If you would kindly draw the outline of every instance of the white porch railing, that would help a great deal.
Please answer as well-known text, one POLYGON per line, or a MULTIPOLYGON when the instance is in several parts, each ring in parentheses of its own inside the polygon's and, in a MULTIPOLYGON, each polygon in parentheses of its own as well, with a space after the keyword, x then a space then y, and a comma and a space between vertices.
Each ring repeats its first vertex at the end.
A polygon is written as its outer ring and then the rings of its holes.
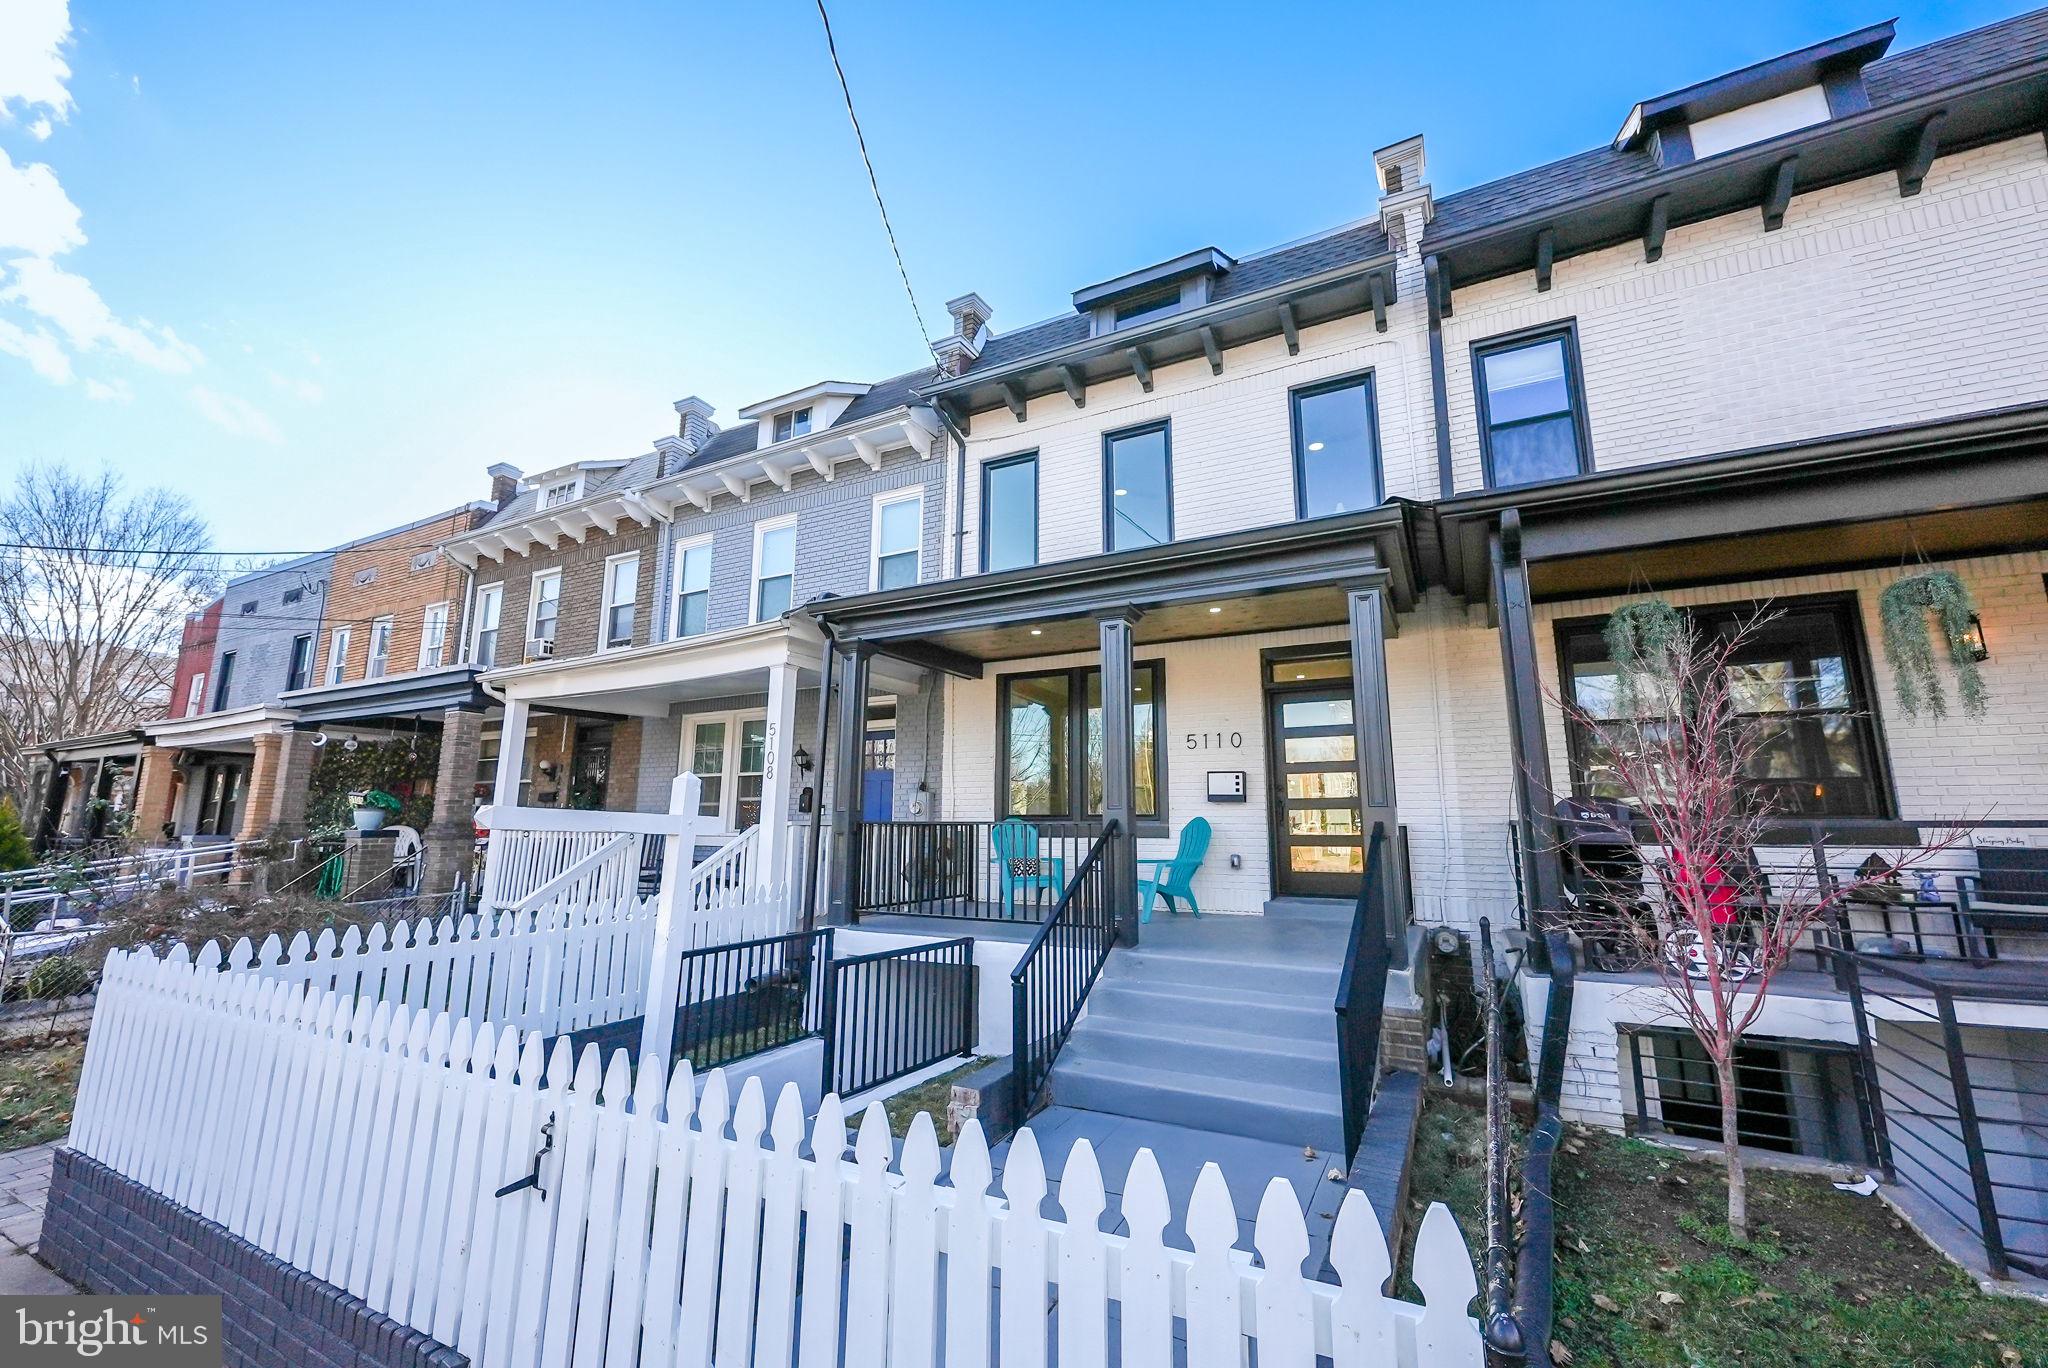
POLYGON ((940 1185, 941 1156, 928 1118, 917 1119, 894 1170, 884 1113, 870 1107, 848 1163, 843 1112, 828 1096, 806 1134, 796 1088, 785 1088, 770 1117, 757 1079, 730 1105, 723 1073, 707 1078, 699 1100, 689 1066, 632 1074, 622 1053, 603 1068, 594 1046, 573 1062, 565 1043, 544 1058, 539 1035, 256 974, 222 971, 217 948, 201 958, 118 951, 108 961, 76 1110, 72 1146, 491 1368, 848 1365, 1044 1368, 1054 1304, 1060 1368, 1166 1368, 1180 1321, 1193 1368, 1237 1368, 1254 1344, 1259 1364, 1303 1368, 1325 1355, 1339 1368, 1478 1368, 1474 1265, 1446 1208, 1432 1206, 1418 1234, 1413 1273, 1421 1306, 1384 1297, 1390 1255, 1366 1198, 1346 1195, 1329 1252, 1336 1284, 1303 1277, 1309 1246, 1302 1209, 1286 1179, 1275 1177, 1257 1208, 1254 1258, 1238 1248, 1237 1211, 1217 1168, 1203 1169, 1182 1222, 1189 1250, 1166 1242, 1172 1216, 1158 1164, 1141 1150, 1118 1188, 1128 1236, 1102 1232, 1106 1185, 1092 1149, 1077 1142, 1059 1180, 1060 1222, 1042 1216, 1048 1177, 1029 1129, 1015 1137, 997 1196, 981 1131, 969 1123, 940 1185), (498 1194, 531 1172, 538 1185, 498 1194))

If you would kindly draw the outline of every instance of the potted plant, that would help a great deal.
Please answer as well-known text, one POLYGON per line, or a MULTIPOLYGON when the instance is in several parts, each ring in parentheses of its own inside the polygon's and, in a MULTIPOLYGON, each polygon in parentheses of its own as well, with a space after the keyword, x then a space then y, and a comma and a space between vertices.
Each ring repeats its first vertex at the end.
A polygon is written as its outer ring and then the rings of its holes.
POLYGON ((1976 719, 1984 714, 1988 695, 1968 639, 1975 605, 1967 587, 1949 570, 1925 570, 1900 578, 1884 590, 1879 601, 1884 654, 1894 673, 1897 700, 1906 718, 1918 718, 1923 708, 1938 722, 1947 716, 1948 708, 1929 628, 1930 616, 1940 624, 1944 653, 1955 670, 1957 687, 1966 715, 1976 719))
POLYGON ((356 832, 363 833, 378 831, 403 808, 399 798, 381 790, 369 789, 352 792, 349 797, 352 806, 356 832))

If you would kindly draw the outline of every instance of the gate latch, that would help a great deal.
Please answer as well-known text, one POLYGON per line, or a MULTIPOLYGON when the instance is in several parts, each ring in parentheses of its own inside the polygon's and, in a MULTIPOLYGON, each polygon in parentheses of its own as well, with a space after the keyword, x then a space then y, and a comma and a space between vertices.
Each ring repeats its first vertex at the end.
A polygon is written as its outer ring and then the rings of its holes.
POLYGON ((529 1188, 536 1190, 541 1200, 545 1202, 547 1195, 546 1190, 540 1187, 540 1172, 542 1160, 552 1150, 554 1143, 555 1114, 551 1112, 549 1117, 542 1127, 541 1132, 544 1143, 535 1155, 531 1173, 500 1188, 493 1194, 497 1198, 503 1198, 529 1188))

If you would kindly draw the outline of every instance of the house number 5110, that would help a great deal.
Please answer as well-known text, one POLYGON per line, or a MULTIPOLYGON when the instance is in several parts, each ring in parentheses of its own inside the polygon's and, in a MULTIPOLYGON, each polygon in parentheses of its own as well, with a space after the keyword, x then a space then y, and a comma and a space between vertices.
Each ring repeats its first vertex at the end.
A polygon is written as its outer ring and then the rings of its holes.
POLYGON ((1201 749, 1241 749, 1243 745, 1242 733, 1238 731, 1220 732, 1211 732, 1185 733, 1185 747, 1190 750, 1201 749))

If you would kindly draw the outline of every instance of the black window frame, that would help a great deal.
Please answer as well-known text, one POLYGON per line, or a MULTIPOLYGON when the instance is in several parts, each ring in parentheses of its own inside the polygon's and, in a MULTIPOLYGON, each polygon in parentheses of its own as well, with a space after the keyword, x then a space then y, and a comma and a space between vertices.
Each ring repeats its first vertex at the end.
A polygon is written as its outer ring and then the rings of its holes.
POLYGON ((305 688, 311 683, 314 637, 310 632, 293 636, 291 652, 288 658, 286 691, 294 691, 305 688))
POLYGON ((1593 473, 1595 469, 1576 318, 1568 318, 1474 341, 1470 349, 1472 383, 1477 419, 1483 479, 1486 488, 1525 488, 1593 473), (1498 484, 1493 465, 1493 429, 1483 361, 1489 356, 1554 341, 1563 341, 1567 392, 1571 407, 1579 468, 1573 475, 1513 485, 1498 484))
MULTIPOLYGON (((1101 813, 1072 810, 1085 807, 1088 783, 1086 726, 1088 678, 1102 673, 1100 664, 1019 669, 996 677, 996 815, 999 820, 1014 816, 1023 821, 1062 822, 1099 821, 1101 813), (1065 812, 1042 814, 1010 811, 1010 773, 1009 700, 1012 681, 1065 675, 1068 689, 1069 726, 1065 812)), ((1170 833, 1167 748, 1167 683, 1164 657, 1134 659, 1132 673, 1151 672, 1153 689, 1152 706, 1154 715, 1153 786, 1158 811, 1153 814, 1134 814, 1134 833, 1145 837, 1170 833)))
POLYGON ((1307 455, 1302 442, 1301 401, 1362 385, 1366 391, 1368 428, 1372 449, 1375 497, 1372 507, 1385 503, 1387 497, 1384 459, 1377 417, 1376 368, 1370 368, 1291 388, 1289 392, 1290 435, 1297 521, 1340 514, 1310 514, 1307 510, 1306 469, 1307 455))
POLYGON ((1172 423, 1169 417, 1104 432, 1101 438, 1101 449, 1102 549, 1104 553, 1123 553, 1143 551, 1148 547, 1116 548, 1114 537, 1114 486, 1112 452, 1117 442, 1146 435, 1157 430, 1163 437, 1164 487, 1166 521, 1166 539, 1161 545, 1169 545, 1178 539, 1175 528, 1172 423))
MULTIPOLYGON (((1854 720, 1877 811, 1869 813, 1805 813, 1783 809, 1773 813, 1774 820, 1791 823, 1810 821, 1895 821, 1900 810, 1859 597, 1853 592, 1793 596, 1766 600, 1741 598, 1708 603, 1679 605, 1679 611, 1696 620, 1727 622, 1762 611, 1826 611, 1834 616, 1841 636, 1853 706, 1844 714, 1854 720)), ((1604 614, 1557 620, 1552 628, 1560 696, 1573 700, 1571 641, 1582 634, 1598 636, 1608 617, 1604 614)), ((1590 798, 1584 779, 1588 763, 1586 727, 1567 716, 1565 724, 1570 789, 1575 798, 1590 798)))
POLYGON ((1033 506, 1031 524, 1031 559, 1023 565, 1005 566, 1005 570, 1025 569, 1041 564, 1040 518, 1041 488, 1038 450, 1034 449, 981 462, 981 478, 978 539, 978 556, 981 573, 992 573, 989 562, 990 486, 994 474, 1000 470, 1028 464, 1032 473, 1033 506))
POLYGON ((216 675, 214 687, 214 699, 211 711, 218 712, 225 710, 238 653, 234 651, 227 651, 222 653, 216 675))

